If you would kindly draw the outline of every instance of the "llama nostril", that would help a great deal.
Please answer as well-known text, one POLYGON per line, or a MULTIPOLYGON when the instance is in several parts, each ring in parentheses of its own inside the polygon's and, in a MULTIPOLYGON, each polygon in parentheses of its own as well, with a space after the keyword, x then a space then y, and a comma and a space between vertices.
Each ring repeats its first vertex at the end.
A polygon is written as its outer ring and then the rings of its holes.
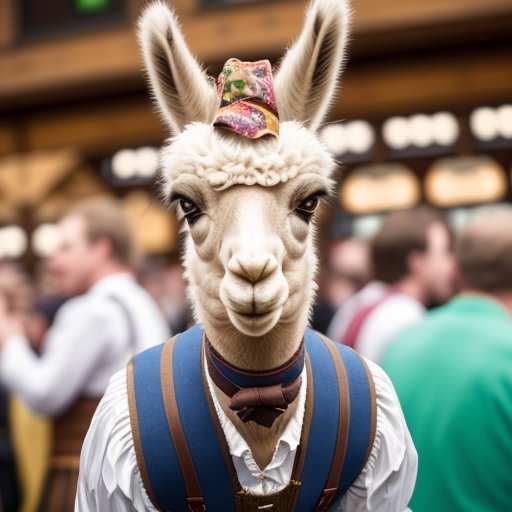
POLYGON ((272 274, 278 268, 277 260, 271 255, 238 254, 230 259, 228 266, 228 270, 245 280, 253 284, 272 274))

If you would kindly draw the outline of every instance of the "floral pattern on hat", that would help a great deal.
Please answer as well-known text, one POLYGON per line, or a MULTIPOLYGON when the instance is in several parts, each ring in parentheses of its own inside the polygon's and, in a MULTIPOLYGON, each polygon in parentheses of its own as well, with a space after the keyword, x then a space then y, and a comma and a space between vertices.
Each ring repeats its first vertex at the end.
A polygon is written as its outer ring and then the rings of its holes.
POLYGON ((254 62, 244 62, 233 58, 226 62, 217 82, 220 107, 214 120, 214 126, 228 129, 248 138, 255 139, 266 135, 279 136, 279 120, 275 95, 273 86, 272 69, 269 61, 265 60, 254 62))

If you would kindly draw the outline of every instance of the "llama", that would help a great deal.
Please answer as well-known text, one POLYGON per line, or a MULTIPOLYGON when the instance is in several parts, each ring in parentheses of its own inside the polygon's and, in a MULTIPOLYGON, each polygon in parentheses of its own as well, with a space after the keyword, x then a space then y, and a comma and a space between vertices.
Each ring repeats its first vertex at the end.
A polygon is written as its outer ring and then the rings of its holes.
MULTIPOLYGON (((364 457, 343 493, 338 486, 344 458, 356 433, 345 412, 353 391, 335 385, 331 401, 338 403, 333 447, 325 474, 337 474, 334 488, 325 482, 307 506, 305 486, 292 478, 304 462, 305 475, 312 452, 308 431, 322 450, 322 437, 310 425, 323 423, 313 408, 310 339, 321 339, 306 329, 315 290, 315 211, 332 189, 335 162, 315 134, 335 94, 344 58, 351 12, 347 0, 314 0, 309 8, 302 33, 285 56, 273 82, 269 63, 243 63, 231 58, 220 77, 218 90, 189 52, 173 13, 160 1, 147 7, 140 21, 140 38, 145 64, 156 105, 172 136, 161 151, 162 191, 165 200, 179 209, 186 233, 184 265, 197 326, 164 346, 153 371, 140 380, 135 365, 115 375, 94 419, 83 449, 77 503, 78 510, 182 510, 162 504, 153 478, 162 479, 162 470, 149 467, 165 448, 161 438, 153 445, 154 457, 145 452, 144 429, 139 423, 158 414, 149 408, 153 400, 151 392, 139 402, 134 390, 162 371, 162 382, 157 378, 157 391, 168 387, 167 372, 173 376, 189 371, 188 363, 176 363, 177 354, 201 350, 191 366, 204 365, 197 405, 205 395, 223 449, 227 467, 231 470, 236 504, 214 484, 213 497, 197 497, 212 481, 216 484, 224 467, 210 476, 191 444, 189 433, 181 431, 187 421, 176 388, 162 400, 161 413, 169 416, 161 435, 172 437, 188 496, 181 506, 183 510, 327 510, 404 510, 411 495, 416 471, 415 452, 391 384, 379 368, 347 352, 343 358, 355 358, 363 372, 369 403, 373 399, 373 422, 364 445, 364 457), (230 124, 230 103, 223 100, 233 94, 243 99, 261 94, 257 101, 243 107, 266 110, 263 130, 253 130, 252 121, 236 110, 237 122, 230 124), (292 382, 238 386, 242 406, 223 388, 230 385, 225 372, 260 382, 254 375, 280 375, 296 369, 292 382), (262 397, 278 388, 278 397, 262 397), (272 410, 271 420, 263 413, 272 410)), ((334 382, 340 385, 342 358, 333 354, 334 382)), ((314 375, 315 393, 323 387, 323 369, 314 375)), ((323 340, 331 354, 338 353, 332 342, 323 340)), ((156 427, 147 427, 149 437, 155 437, 156 427)), ((174 481, 160 490, 164 494, 175 485, 174 481)), ((312 462, 311 475, 319 468, 312 462)), ((190 406, 193 394, 184 401, 190 406)))

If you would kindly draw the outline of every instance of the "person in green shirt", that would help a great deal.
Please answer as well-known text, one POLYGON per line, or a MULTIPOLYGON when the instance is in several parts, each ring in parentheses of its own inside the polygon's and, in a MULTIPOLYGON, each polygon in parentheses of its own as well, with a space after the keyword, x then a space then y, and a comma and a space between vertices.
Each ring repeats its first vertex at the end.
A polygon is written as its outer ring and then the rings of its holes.
POLYGON ((447 304, 431 312, 423 323, 405 331, 392 342, 384 356, 382 365, 394 384, 419 456, 419 470, 415 491, 410 506, 414 512, 508 512, 512 511, 512 213, 512 207, 494 207, 480 213, 459 233, 456 245, 456 256, 460 271, 462 293, 447 304))

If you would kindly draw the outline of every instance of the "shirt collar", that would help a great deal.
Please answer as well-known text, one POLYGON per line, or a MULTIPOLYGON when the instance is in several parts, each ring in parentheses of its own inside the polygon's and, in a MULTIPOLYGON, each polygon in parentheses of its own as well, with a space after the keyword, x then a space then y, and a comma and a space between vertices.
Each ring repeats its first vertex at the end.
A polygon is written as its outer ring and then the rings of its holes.
POLYGON ((459 295, 450 301, 447 306, 450 310, 463 312, 469 314, 482 314, 499 317, 510 318, 510 315, 507 309, 498 301, 489 296, 475 293, 464 293, 459 295))
MULTIPOLYGON (((290 419, 277 443, 276 448, 274 453, 277 453, 284 444, 288 445, 288 450, 292 451, 297 449, 300 442, 302 428, 304 416, 307 386, 307 375, 306 368, 304 368, 301 375, 302 379, 302 384, 297 398, 298 402, 295 413, 290 419)), ((248 454, 252 455, 250 448, 245 440, 240 434, 224 412, 221 407, 214 392, 213 383, 207 371, 206 376, 209 389, 221 426, 226 438, 231 456, 242 458, 248 454)))
POLYGON ((134 278, 132 274, 128 272, 117 272, 119 273, 110 274, 102 278, 95 283, 88 291, 94 293, 109 291, 116 289, 123 283, 133 282, 134 278))

